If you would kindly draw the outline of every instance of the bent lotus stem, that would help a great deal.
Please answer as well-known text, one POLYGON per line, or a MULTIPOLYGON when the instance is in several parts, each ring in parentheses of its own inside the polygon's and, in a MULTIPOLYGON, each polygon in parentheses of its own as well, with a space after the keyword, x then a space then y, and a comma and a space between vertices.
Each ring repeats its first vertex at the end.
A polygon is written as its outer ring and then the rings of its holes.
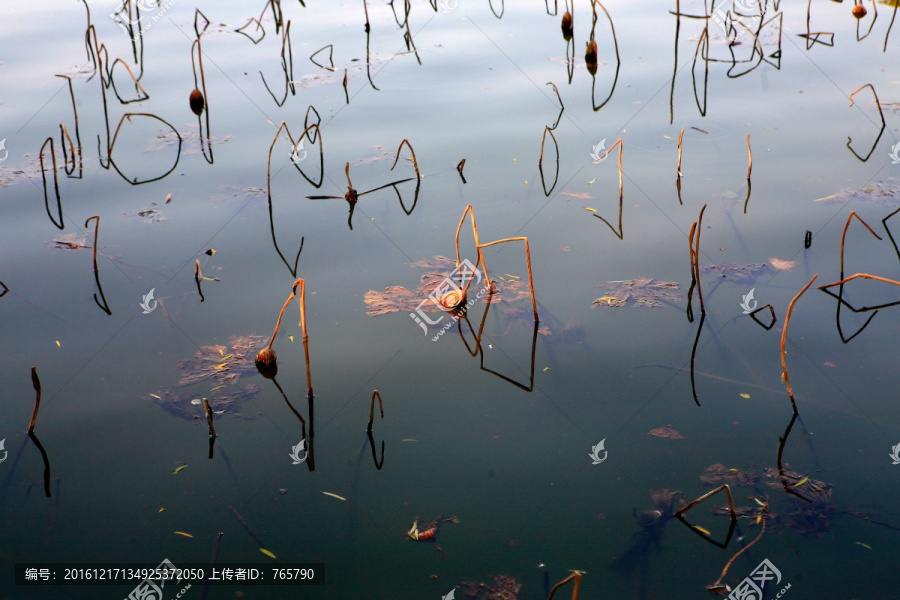
MULTIPOLYGON (((285 121, 282 121, 274 135, 268 152, 267 165, 267 184, 268 198, 271 203, 271 157, 274 146, 282 129, 284 129, 292 145, 292 148, 296 148, 296 144, 285 121)), ((318 124, 314 123, 305 128, 299 139, 301 139, 305 136, 309 138, 308 133, 311 129, 316 128, 317 137, 321 134, 318 124)), ((324 153, 323 144, 319 144, 320 164, 324 164, 323 151, 324 153)), ((349 171, 349 162, 347 166, 349 171)), ((349 182, 349 173, 348 180, 349 182)))
POLYGON ((395 168, 399 160, 400 156, 400 152, 404 144, 408 147, 412 155, 413 163, 418 180, 421 179, 416 157, 414 150, 408 140, 404 138, 401 142, 398 148, 394 163, 391 168, 391 172, 395 168))
POLYGON ((850 103, 850 107, 854 106, 854 96, 865 88, 867 87, 871 89, 875 100, 875 104, 879 111, 880 119, 882 124, 879 135, 876 139, 875 143, 866 158, 862 159, 851 147, 852 139, 848 136, 847 146, 857 157, 864 162, 868 159, 878 142, 886 126, 882 107, 874 87, 871 83, 867 83, 856 90, 849 95, 850 103))
POLYGON ((792 300, 789 305, 786 313, 780 346, 782 369, 782 379, 784 380, 794 413, 798 413, 790 381, 786 364, 786 359, 785 346, 790 317, 795 303, 812 284, 818 276, 816 273, 810 280, 798 293, 792 300))
POLYGON ((570 575, 558 583, 552 588, 548 597, 548 600, 552 600, 554 595, 557 590, 572 580, 573 583, 572 600, 577 600, 580 586, 580 581, 582 576, 582 572, 575 570, 577 571, 572 571, 571 575, 570 575))
POLYGON ((682 157, 682 142, 685 129, 683 127, 679 135, 677 146, 678 148, 677 173, 678 178, 682 177, 681 169, 682 157))
POLYGON ((548 132, 557 150, 557 163, 559 159, 559 155, 558 144, 556 140, 552 130, 547 126, 545 126, 544 131, 542 137, 541 149, 539 159, 539 167, 542 166, 543 155, 544 151, 544 147, 547 134, 548 132))
MULTIPOLYGON (((759 520, 761 523, 761 528, 759 533, 755 539, 735 553, 725 566, 717 581, 708 588, 712 590, 720 587, 722 579, 724 578, 728 570, 739 556, 759 541, 764 533, 766 525, 766 517, 768 513, 768 505, 764 502, 760 511, 759 520)), ((734 510, 732 505, 732 511, 734 510)))
POLYGON ((380 414, 382 419, 384 418, 382 398, 378 390, 374 390, 372 395, 370 407, 370 412, 368 420, 367 428, 367 432, 371 432, 373 423, 374 413, 374 407, 376 396, 379 404, 380 414))
MULTIPOLYGON (((483 256, 480 245, 478 233, 472 205, 467 205, 464 210, 456 231, 455 239, 456 253, 456 264, 458 267, 461 263, 461 259, 459 247, 459 235, 467 213, 469 213, 477 252, 477 257, 475 267, 477 268, 480 263, 488 281, 490 281, 486 265, 483 260, 483 256)), ((460 297, 460 301, 465 297, 472 280, 471 278, 463 290, 460 297)))
MULTIPOLYGON (((532 266, 530 255, 530 249, 527 237, 513 237, 494 241, 484 244, 478 244, 479 256, 483 248, 503 243, 514 241, 523 241, 525 245, 526 261, 530 292, 532 301, 534 316, 534 322, 538 324, 539 320, 533 283, 532 266)), ((492 284, 485 268, 485 274, 488 286, 492 284)))
POLYGON ((676 511, 676 516, 680 516, 695 506, 701 503, 716 494, 724 490, 726 493, 728 500, 731 517, 732 519, 736 519, 736 510, 734 505, 733 498, 730 488, 727 484, 723 484, 698 498, 676 511))
POLYGON ((95 215, 88 218, 85 222, 85 228, 87 228, 90 221, 95 220, 94 240, 93 247, 93 269, 96 274, 98 272, 97 261, 98 233, 100 219, 99 215, 95 215))
MULTIPOLYGON (((260 351, 257 356, 256 361, 266 363, 275 362, 274 355, 270 361, 265 359, 265 353, 270 353, 273 355, 272 347, 279 331, 282 318, 285 311, 290 303, 296 296, 296 287, 301 284, 301 294, 303 293, 305 281, 299 278, 293 283, 292 292, 283 306, 278 317, 273 333, 267 347, 260 351)), ((300 302, 301 322, 304 334, 304 341, 306 340, 305 325, 305 313, 302 299, 300 302)))
POLYGON ((827 289, 827 288, 845 284, 850 281, 857 278, 861 278, 878 281, 900 286, 900 282, 874 275, 863 273, 857 273, 855 274, 836 282, 822 286, 819 286, 819 289, 827 289))
POLYGON ((35 426, 41 401, 41 384, 34 365, 31 369, 31 375, 33 386, 36 392, 36 397, 33 411, 27 432, 29 434, 33 433, 35 426))
POLYGON ((623 177, 622 164, 623 142, 622 138, 619 138, 603 155, 594 161, 594 164, 598 164, 604 160, 614 148, 619 147, 618 156, 618 167, 619 189, 619 198, 622 199, 623 195, 623 177))
POLYGON ((880 242, 882 239, 855 211, 851 211, 848 217, 842 232, 840 252, 840 270, 841 278, 843 278, 844 270, 844 252, 846 235, 851 221, 853 217, 856 217, 880 242))
POLYGON ((702 226, 702 218, 707 206, 705 203, 700 212, 698 220, 692 224, 689 234, 689 254, 691 262, 692 276, 696 283, 698 295, 701 307, 701 313, 705 315, 705 308, 700 280, 699 265, 699 255, 700 233, 702 226))
POLYGON ((53 137, 48 137, 42 145, 39 154, 45 200, 45 207, 51 220, 58 229, 64 229, 64 224, 58 183, 57 168, 57 163, 53 137), (50 212, 49 201, 47 190, 47 183, 45 170, 44 157, 45 148, 49 144, 50 148, 50 153, 52 160, 54 189, 57 202, 57 209, 59 221, 58 224, 50 212))
POLYGON ((750 134, 748 133, 746 137, 746 141, 748 152, 748 162, 747 179, 749 180, 751 176, 753 160, 753 156, 751 147, 750 142, 750 134))

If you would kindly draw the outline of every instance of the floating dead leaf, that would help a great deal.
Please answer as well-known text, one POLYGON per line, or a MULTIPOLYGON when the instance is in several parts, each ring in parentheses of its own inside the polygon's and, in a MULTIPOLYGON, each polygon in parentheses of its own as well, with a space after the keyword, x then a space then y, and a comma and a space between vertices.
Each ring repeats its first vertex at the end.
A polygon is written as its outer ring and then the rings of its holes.
POLYGON ((495 575, 491 584, 471 580, 463 581, 458 586, 464 597, 468 600, 518 600, 518 595, 522 585, 516 581, 513 577, 500 575, 495 575))
POLYGON ((562 192, 561 191, 561 195, 569 196, 570 197, 580 199, 590 199, 595 198, 589 194, 585 192, 572 192, 567 190, 562 192))
POLYGON ((722 263, 717 265, 711 264, 700 267, 700 275, 714 274, 726 278, 730 281, 743 284, 749 284, 754 283, 760 276, 774 274, 774 270, 766 264, 749 264, 739 265, 732 263, 722 263))
MULTIPOLYGON (((417 310, 437 313, 445 311, 435 302, 424 302, 434 290, 444 282, 456 268, 455 260, 442 256, 421 260, 409 265, 421 271, 420 284, 413 292, 401 286, 388 286, 383 291, 369 290, 363 298, 368 308, 367 315, 376 316, 397 312, 413 312, 417 310)), ((479 301, 486 302, 489 297, 492 304, 513 303, 530 297, 528 282, 521 280, 494 278, 495 290, 493 294, 484 294, 479 301)))
POLYGON ((626 305, 630 299, 633 304, 651 307, 663 307, 663 301, 674 302, 679 300, 680 296, 669 290, 677 290, 680 285, 676 282, 659 281, 649 278, 638 278, 632 280, 609 282, 598 287, 602 289, 609 290, 609 294, 593 301, 593 306, 606 306, 621 307, 626 305))
POLYGON ((864 188, 855 189, 845 188, 834 194, 821 198, 815 199, 814 202, 820 202, 824 204, 833 204, 837 203, 844 204, 852 200, 859 200, 875 202, 888 207, 900 205, 900 178, 890 177, 884 180, 874 182, 864 188))
POLYGON ((785 271, 789 271, 800 264, 796 261, 784 260, 770 256, 769 261, 775 269, 785 271))
POLYGON ((759 476, 751 472, 746 472, 736 468, 727 468, 721 464, 713 464, 706 468, 700 476, 700 480, 702 484, 710 487, 717 487, 724 484, 731 486, 738 486, 749 487, 754 486, 759 479, 759 476))
POLYGON ((686 438, 671 425, 666 425, 666 426, 655 428, 648 432, 649 435, 669 439, 684 439, 686 438))
POLYGON ((209 198, 214 201, 218 201, 236 198, 242 199, 257 198, 265 198, 268 193, 266 189, 262 188, 249 186, 249 187, 227 185, 223 185, 219 187, 230 192, 229 193, 212 196, 209 198))
POLYGON ((368 165, 383 160, 393 160, 396 154, 390 149, 384 146, 376 145, 371 147, 373 154, 356 160, 351 162, 352 166, 368 165))
POLYGON ((227 383, 236 384, 240 376, 257 374, 254 361, 256 353, 266 344, 266 338, 258 335, 230 336, 228 342, 230 349, 220 345, 205 345, 200 347, 193 360, 180 362, 175 365, 183 373, 176 385, 181 387, 212 379, 220 383, 227 383))
POLYGON ((161 214, 157 208, 150 207, 134 212, 127 212, 123 214, 135 216, 143 223, 155 223, 168 221, 169 219, 161 214))
POLYGON ((176 474, 188 467, 188 464, 184 464, 176 468, 173 472, 173 474, 176 474))
MULTIPOLYGON (((148 395, 153 402, 171 414, 187 420, 200 420, 206 416, 201 402, 196 402, 196 396, 181 396, 166 388, 161 388, 148 395)), ((211 397, 208 402, 216 417, 227 414, 233 418, 251 420, 256 419, 256 415, 240 413, 235 408, 238 404, 252 400, 261 389, 261 385, 253 384, 233 392, 211 397)))
POLYGON ((178 135, 180 135, 182 140, 181 153, 185 155, 202 154, 206 146, 222 145, 232 139, 232 135, 208 136, 203 136, 202 141, 196 123, 184 125, 178 129, 178 134, 170 128, 159 131, 148 143, 145 151, 151 152, 178 145, 179 141, 178 135))
POLYGON ((85 248, 90 248, 84 244, 86 244, 87 235, 81 235, 73 233, 68 234, 62 234, 55 237, 52 242, 47 244, 49 247, 67 250, 75 250, 85 248))
POLYGON ((276 555, 270 551, 264 548, 259 548, 260 552, 273 559, 277 559, 276 555))
POLYGON ((188 533, 181 531, 174 531, 174 535, 175 534, 190 538, 193 538, 194 536, 188 533))
MULTIPOLYGON (((24 166, 20 167, 16 167, 0 165, 0 188, 3 188, 30 180, 40 180, 42 177, 42 169, 40 163, 40 157, 38 153, 28 153, 23 156, 26 162, 24 166)), ((52 164, 45 158, 45 163, 44 172, 46 172, 48 177, 52 178, 52 164)), ((56 171, 64 170, 64 164, 61 160, 56 171)))

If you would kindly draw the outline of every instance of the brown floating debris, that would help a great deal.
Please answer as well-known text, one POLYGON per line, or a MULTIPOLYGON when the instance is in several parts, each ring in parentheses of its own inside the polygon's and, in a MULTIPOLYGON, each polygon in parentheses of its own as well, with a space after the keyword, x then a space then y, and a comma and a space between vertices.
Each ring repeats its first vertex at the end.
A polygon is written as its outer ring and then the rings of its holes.
POLYGON ((649 435, 669 439, 685 439, 686 437, 679 432, 671 425, 666 425, 666 426, 655 428, 648 432, 649 435))
POLYGON ((456 168, 458 172, 462 175, 466 161, 464 157, 458 164, 456 168))
POLYGON ((851 11, 852 15, 857 19, 861 19, 865 17, 867 13, 866 9, 862 3, 859 3, 854 6, 851 11))
POLYGON ((41 384, 34 365, 31 369, 31 375, 33 386, 36 392, 36 397, 35 404, 27 433, 32 434, 34 430, 41 400, 41 384))

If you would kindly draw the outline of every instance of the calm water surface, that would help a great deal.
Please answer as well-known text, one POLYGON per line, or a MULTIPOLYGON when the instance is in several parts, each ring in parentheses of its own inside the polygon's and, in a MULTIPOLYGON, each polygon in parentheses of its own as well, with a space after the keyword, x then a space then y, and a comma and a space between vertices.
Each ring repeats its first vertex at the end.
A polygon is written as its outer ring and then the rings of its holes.
MULTIPOLYGON (((874 5, 858 26, 849 3, 814 2, 810 19, 827 43, 807 44, 805 3, 767 3, 763 26, 746 16, 735 45, 716 21, 674 16, 675 3, 607 1, 616 36, 599 4, 594 32, 600 62, 593 77, 583 58, 593 19, 589 3, 576 2, 572 42, 561 35, 562 12, 539 1, 412 1, 407 20, 402 3, 368 2, 369 36, 361 2, 281 2, 282 27, 261 3, 177 0, 143 12, 134 42, 112 17, 113 2, 88 2, 109 86, 85 50, 85 3, 48 0, 0 6, 0 137, 8 154, 0 166, 0 278, 10 290, 0 300, 0 431, 7 459, 0 463, 0 598, 125 598, 135 585, 46 587, 13 584, 14 563, 325 563, 323 586, 193 586, 182 598, 416 598, 465 597, 463 582, 514 576, 522 600, 546 597, 545 586, 582 570, 580 598, 702 598, 733 555, 760 535, 758 498, 769 505, 764 535, 734 562, 721 582, 735 588, 766 558, 782 573, 763 597, 810 598, 869 598, 896 595, 900 469, 888 456, 900 440, 896 369, 897 308, 881 308, 860 334, 844 344, 874 313, 849 310, 897 302, 896 286, 858 279, 845 286, 838 332, 835 300, 816 287, 840 280, 841 232, 852 210, 872 226, 880 241, 854 220, 847 233, 843 271, 899 279, 898 255, 881 221, 897 208, 900 81, 897 31, 884 43, 894 7, 883 3, 869 37, 874 5), (463 208, 473 205, 481 242, 527 235, 540 322, 535 334, 521 242, 484 249, 503 303, 474 305, 465 320, 434 341, 408 315, 422 299, 419 261, 455 254, 454 237, 463 208), (277 341, 278 384, 257 374, 251 359, 265 342, 296 277, 304 278, 314 400, 309 402, 297 306, 288 306, 277 341), (688 512, 683 524, 653 499, 676 491, 674 509, 723 483, 730 483, 736 505, 748 509, 724 547, 730 520, 711 513, 722 494, 688 512), (304 141, 303 175, 290 163, 291 141, 280 133, 271 155, 271 203, 267 196, 267 156, 282 120, 297 141, 311 105, 321 117, 319 138, 304 141), (189 108, 197 8, 211 21, 200 37, 208 107, 199 120, 189 108), (705 204, 699 258, 705 317, 695 291, 688 320, 688 232, 705 204), (788 303, 815 273, 819 278, 795 305, 785 351, 800 416, 795 420, 781 377, 780 341, 788 303), (619 282, 643 278, 673 283, 658 308, 624 297, 619 282), (348 223, 346 164, 358 192, 417 176, 406 147, 392 172, 394 153, 403 138, 413 145, 422 177, 360 196, 348 223), (83 163, 69 178, 64 169, 59 123, 75 138, 76 128, 67 79, 71 77, 83 163), (414 292, 399 310, 373 317, 365 298, 394 285, 414 292), (35 432, 51 466, 47 488, 42 453, 25 432, 33 409, 32 365, 40 377, 43 396, 35 432), (50 135, 57 154, 62 231, 46 148, 47 209, 38 151, 50 135), (742 299, 753 290, 750 306, 771 304, 778 321, 768 331, 744 314, 742 299), (374 462, 365 428, 373 388, 384 397, 384 419, 376 412, 372 431, 381 469, 374 462), (432 545, 406 536, 416 517, 421 531, 440 515, 460 520, 442 525, 432 545), (622 138, 623 196, 620 213, 616 150, 598 164, 590 154, 622 138), (206 397, 216 411, 214 458, 208 459, 208 429, 198 399, 206 397), (235 359, 235 337, 260 336, 244 362, 235 359), (108 164, 107 147, 124 113, 154 114, 174 127, 144 115, 124 120, 108 164), (96 282, 92 267, 93 215, 100 216, 96 282), (331 43, 332 71, 308 57, 331 43), (220 374, 182 385, 198 364, 220 374), (292 465, 291 449, 305 439, 308 460, 292 465), (680 198, 676 185, 677 140, 683 128, 680 198), (747 134, 753 151, 752 188, 747 182, 747 134), (152 288, 156 308, 147 314, 139 305, 152 288), (600 465, 588 456, 603 439, 600 465), (210 280, 194 281, 195 260, 210 280), (722 464, 718 479, 703 470, 722 464)), ((460 236, 463 258, 477 259, 468 219, 460 236)), ((703 15, 702 2, 683 1, 684 15, 703 15)), ((314 60, 331 68, 328 48, 314 60)))

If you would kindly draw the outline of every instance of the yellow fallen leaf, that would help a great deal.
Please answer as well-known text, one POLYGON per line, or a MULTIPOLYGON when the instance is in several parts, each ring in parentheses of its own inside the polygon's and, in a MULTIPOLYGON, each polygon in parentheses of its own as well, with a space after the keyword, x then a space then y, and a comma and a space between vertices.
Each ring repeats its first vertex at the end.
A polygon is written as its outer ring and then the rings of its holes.
POLYGON ((511 159, 514 161, 512 162, 517 162, 517 159, 515 158, 511 159))
POLYGON ((274 559, 277 559, 276 555, 270 551, 266 549, 262 548, 259 548, 260 552, 261 552, 267 556, 274 559))
POLYGON ((162 400, 163 399, 159 396, 151 393, 150 396, 156 398, 160 400, 162 400))
POLYGON ((545 372, 551 369, 549 368, 551 367, 544 367, 543 370, 545 372))
POLYGON ((762 521, 761 520, 762 515, 761 514, 757 516, 756 520, 756 524, 758 524, 762 521))
POLYGON ((593 212, 595 212, 596 214, 597 210, 596 209, 588 207, 585 207, 585 210, 593 212))
POLYGON ((179 531, 175 531, 174 533, 178 535, 185 536, 183 537, 193 538, 193 535, 190 534, 185 532, 179 531))
POLYGON ((188 464, 184 464, 176 468, 173 472, 173 474, 176 474, 187 468, 188 464))
POLYGON ((406 438, 401 440, 403 442, 417 442, 417 440, 415 439, 410 438, 406 438))
POLYGON ((56 340, 56 345, 59 347, 61 347, 60 341, 58 340, 56 340))
POLYGON ((160 507, 158 511, 158 513, 160 513, 164 511, 165 509, 165 507, 160 507))
POLYGON ((223 356, 222 359, 223 361, 233 357, 234 356, 233 353, 230 353, 230 354, 223 356))
POLYGON ((272 121, 267 119, 266 122, 269 123, 269 124, 274 126, 274 123, 272 121))
POLYGON ((291 335, 290 334, 289 339, 292 343, 294 341, 294 337, 291 335))
POLYGON ((697 525, 692 526, 697 530, 707 535, 711 535, 710 531, 707 530, 697 525))
POLYGON ((870 550, 872 550, 872 547, 867 544, 860 542, 855 542, 856 544, 861 546, 870 550))
POLYGON ((513 275, 506 273, 503 274, 506 275, 506 276, 517 280, 521 278, 518 276, 513 275))
POLYGON ((596 180, 596 178, 591 180, 587 183, 589 184, 593 184, 596 180))
POLYGON ((745 393, 741 393, 740 395, 742 398, 749 399, 751 396, 749 394, 745 393))
POLYGON ((339 495, 333 493, 322 491, 323 494, 346 502, 346 498, 343 497, 339 495))
POLYGON ((220 385, 215 387, 210 390, 211 392, 214 391, 221 389, 225 387, 224 385, 220 385))
POLYGON ((224 352, 222 348, 219 348, 220 355, 224 356, 224 352))
POLYGON ((801 485, 805 483, 809 480, 809 478, 807 475, 792 487, 798 487, 801 485))
POLYGON ((600 298, 596 301, 599 302, 606 301, 609 307, 610 306, 611 306, 613 302, 621 302, 621 299, 618 298, 613 296, 604 296, 600 298))

